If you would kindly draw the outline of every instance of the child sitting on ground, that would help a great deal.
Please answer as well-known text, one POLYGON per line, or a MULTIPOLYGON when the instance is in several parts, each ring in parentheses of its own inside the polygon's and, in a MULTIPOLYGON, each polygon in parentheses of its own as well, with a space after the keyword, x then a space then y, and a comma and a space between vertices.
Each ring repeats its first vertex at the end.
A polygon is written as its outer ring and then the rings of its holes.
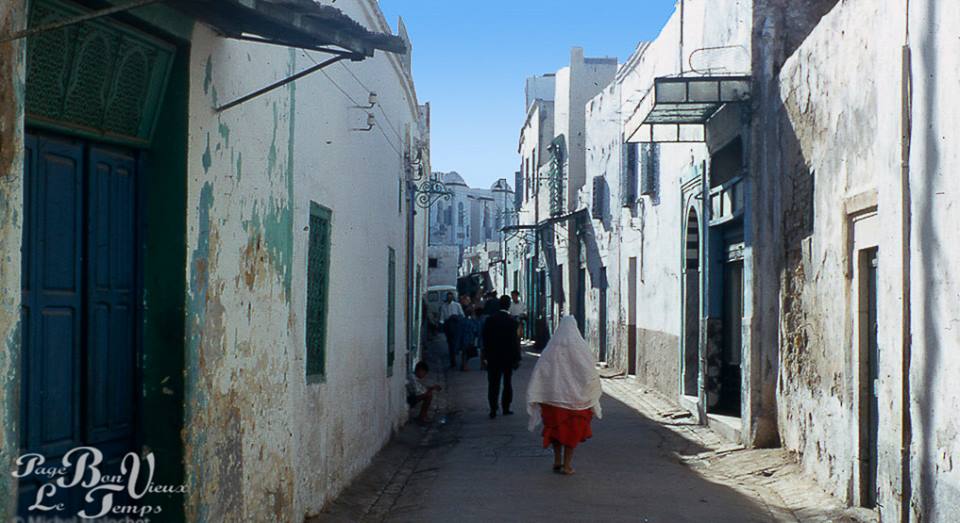
POLYGON ((418 419, 421 422, 427 422, 429 409, 432 402, 434 391, 439 391, 443 388, 439 385, 426 385, 425 378, 429 372, 429 368, 426 362, 421 361, 416 364, 413 374, 408 377, 408 402, 410 407, 414 407, 417 403, 421 403, 420 413, 418 419))

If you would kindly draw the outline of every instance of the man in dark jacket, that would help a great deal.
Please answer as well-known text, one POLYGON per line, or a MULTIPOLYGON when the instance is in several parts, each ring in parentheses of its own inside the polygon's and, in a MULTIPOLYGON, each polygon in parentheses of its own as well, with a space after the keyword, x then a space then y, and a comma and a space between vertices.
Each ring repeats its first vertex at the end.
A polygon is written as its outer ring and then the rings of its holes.
POLYGON ((520 360, 520 340, 517 334, 517 323, 508 313, 511 303, 510 296, 502 296, 499 301, 499 310, 486 319, 482 330, 483 346, 483 353, 482 357, 486 364, 488 375, 488 397, 491 419, 496 417, 501 381, 503 381, 503 391, 500 403, 504 415, 514 414, 509 408, 512 401, 512 371, 518 367, 520 360))

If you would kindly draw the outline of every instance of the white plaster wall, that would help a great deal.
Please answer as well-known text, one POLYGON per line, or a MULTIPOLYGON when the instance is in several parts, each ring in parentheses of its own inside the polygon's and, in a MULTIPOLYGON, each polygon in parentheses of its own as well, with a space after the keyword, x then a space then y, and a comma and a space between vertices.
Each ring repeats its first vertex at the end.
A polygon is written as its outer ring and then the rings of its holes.
POLYGON ((790 213, 793 205, 803 205, 801 182, 813 173, 813 232, 799 243, 787 233, 786 249, 802 251, 802 263, 793 266, 788 255, 781 355, 781 383, 778 400, 780 432, 784 445, 801 453, 804 467, 838 496, 855 504, 858 454, 858 357, 854 348, 853 318, 857 301, 848 266, 850 226, 845 208, 855 195, 877 191, 880 223, 880 335, 884 341, 881 356, 881 503, 892 508, 896 505, 891 493, 897 483, 900 428, 898 417, 899 364, 895 340, 899 337, 898 275, 901 271, 898 206, 899 152, 898 107, 899 66, 881 67, 883 63, 898 64, 899 46, 894 39, 876 37, 895 27, 896 15, 878 4, 840 4, 825 17, 782 68, 780 92, 787 122, 781 123, 782 171, 786 188, 785 225, 794 226, 800 219, 790 213), (790 156, 791 147, 799 149, 799 157, 790 156), (798 322, 806 323, 807 328, 792 328, 798 322))
POLYGON ((928 0, 911 1, 910 19, 914 69, 913 142, 911 158, 911 255, 911 327, 913 347, 910 376, 913 462, 912 467, 914 497, 918 502, 913 517, 927 521, 960 521, 960 439, 958 435, 960 400, 956 378, 960 373, 960 272, 956 261, 960 254, 956 224, 960 222, 960 177, 960 106, 955 98, 960 77, 956 62, 960 47, 956 31, 960 23, 960 3, 928 0))
POLYGON ((428 270, 428 286, 443 285, 456 285, 457 281, 459 260, 459 248, 454 246, 431 245, 428 250, 430 258, 437 258, 437 267, 428 270))
MULTIPOLYGON (((686 0, 681 21, 680 6, 653 42, 641 45, 619 70, 613 83, 587 103, 585 196, 592 202, 592 178, 605 175, 610 188, 612 223, 610 228, 594 220, 611 287, 608 293, 608 339, 617 343, 608 345, 609 364, 625 369, 627 365, 627 347, 629 258, 637 258, 637 317, 633 319, 638 329, 638 362, 641 378, 669 395, 677 394, 678 377, 671 378, 668 374, 678 372, 679 346, 682 312, 680 276, 685 208, 680 189, 681 181, 692 175, 691 169, 709 157, 703 144, 660 144, 660 189, 658 197, 642 196, 635 214, 620 205, 620 178, 623 174, 625 125, 657 77, 691 73, 690 68, 715 74, 745 74, 750 68, 752 2, 747 0, 686 0)), ((592 290, 587 315, 598 315, 598 291, 592 290)))
MULTIPOLYGON (((402 152, 406 127, 417 130, 419 114, 415 92, 398 59, 381 53, 363 62, 337 65, 218 115, 211 108, 321 61, 323 56, 308 57, 304 51, 225 40, 198 25, 192 42, 191 82, 188 205, 188 280, 191 285, 188 331, 199 340, 189 346, 200 353, 188 355, 187 473, 193 487, 187 514, 197 517, 222 517, 249 520, 297 520, 317 512, 365 466, 407 415, 404 393, 406 361, 405 205, 398 209, 398 183, 403 175, 402 152), (307 385, 305 377, 304 321, 309 204, 311 200, 333 210, 325 383, 307 385), (386 369, 387 246, 396 249, 396 359, 392 377, 386 369), (378 93, 377 128, 369 132, 350 131, 366 118, 335 86, 333 81, 362 105, 369 90, 378 93), (285 213, 292 213, 292 236, 289 247, 282 241, 285 213)), ((371 29, 389 32, 374 2, 338 2, 336 6, 371 29)))
POLYGON ((536 100, 553 100, 555 89, 555 77, 551 74, 531 77, 526 80, 526 86, 525 90, 526 98, 526 103, 525 108, 529 108, 536 100))
POLYGON ((889 1, 872 4, 843 2, 834 7, 782 69, 780 90, 790 128, 796 135, 802 158, 815 173, 814 230, 805 248, 801 273, 788 276, 802 281, 802 307, 784 312, 803 315, 811 333, 802 357, 793 355, 790 343, 781 349, 780 428, 785 445, 802 453, 804 467, 839 497, 856 504, 858 444, 857 358, 850 328, 855 300, 851 281, 846 275, 845 207, 860 194, 875 191, 879 218, 880 286, 879 296, 880 392, 880 514, 883 521, 900 521, 901 498, 909 486, 911 520, 950 521, 960 519, 960 474, 952 463, 958 453, 956 413, 960 399, 950 379, 960 371, 958 322, 960 287, 953 260, 958 253, 951 226, 960 216, 953 204, 960 185, 953 173, 960 162, 956 145, 960 110, 950 94, 960 80, 952 58, 960 46, 950 28, 960 22, 960 6, 941 2, 911 2, 909 14, 910 38, 904 35, 906 8, 903 2, 889 1), (909 42, 912 55, 912 122, 908 208, 910 268, 903 266, 900 114, 902 89, 901 70, 902 44, 909 42), (911 292, 907 300, 912 357, 909 361, 910 423, 909 484, 901 476, 903 337, 902 281, 907 273, 911 292))

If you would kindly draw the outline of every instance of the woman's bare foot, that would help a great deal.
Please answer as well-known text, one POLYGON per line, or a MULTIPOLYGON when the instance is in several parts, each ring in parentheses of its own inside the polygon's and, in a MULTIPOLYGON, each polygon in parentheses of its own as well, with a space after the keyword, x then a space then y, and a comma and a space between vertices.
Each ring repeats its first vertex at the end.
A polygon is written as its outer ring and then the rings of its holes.
POLYGON ((571 467, 564 467, 561 472, 562 474, 570 476, 575 474, 575 470, 571 467))

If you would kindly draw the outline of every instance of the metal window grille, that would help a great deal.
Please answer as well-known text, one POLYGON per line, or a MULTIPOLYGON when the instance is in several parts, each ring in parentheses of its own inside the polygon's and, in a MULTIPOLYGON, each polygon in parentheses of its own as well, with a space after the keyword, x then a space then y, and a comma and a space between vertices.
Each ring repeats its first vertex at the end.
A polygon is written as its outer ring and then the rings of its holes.
POLYGON ((310 215, 307 278, 306 327, 306 376, 325 380, 326 372, 325 362, 326 355, 327 319, 329 284, 331 236, 331 223, 332 211, 311 201, 310 215))
MULTIPOLYGON (((104 20, 95 20, 39 34, 30 38, 27 69, 26 116, 30 124, 88 137, 141 145, 150 143, 174 57, 175 47, 134 29, 104 20)), ((29 24, 34 27, 53 21, 84 14, 87 10, 69 3, 52 0, 37 0, 31 5, 29 24)))

